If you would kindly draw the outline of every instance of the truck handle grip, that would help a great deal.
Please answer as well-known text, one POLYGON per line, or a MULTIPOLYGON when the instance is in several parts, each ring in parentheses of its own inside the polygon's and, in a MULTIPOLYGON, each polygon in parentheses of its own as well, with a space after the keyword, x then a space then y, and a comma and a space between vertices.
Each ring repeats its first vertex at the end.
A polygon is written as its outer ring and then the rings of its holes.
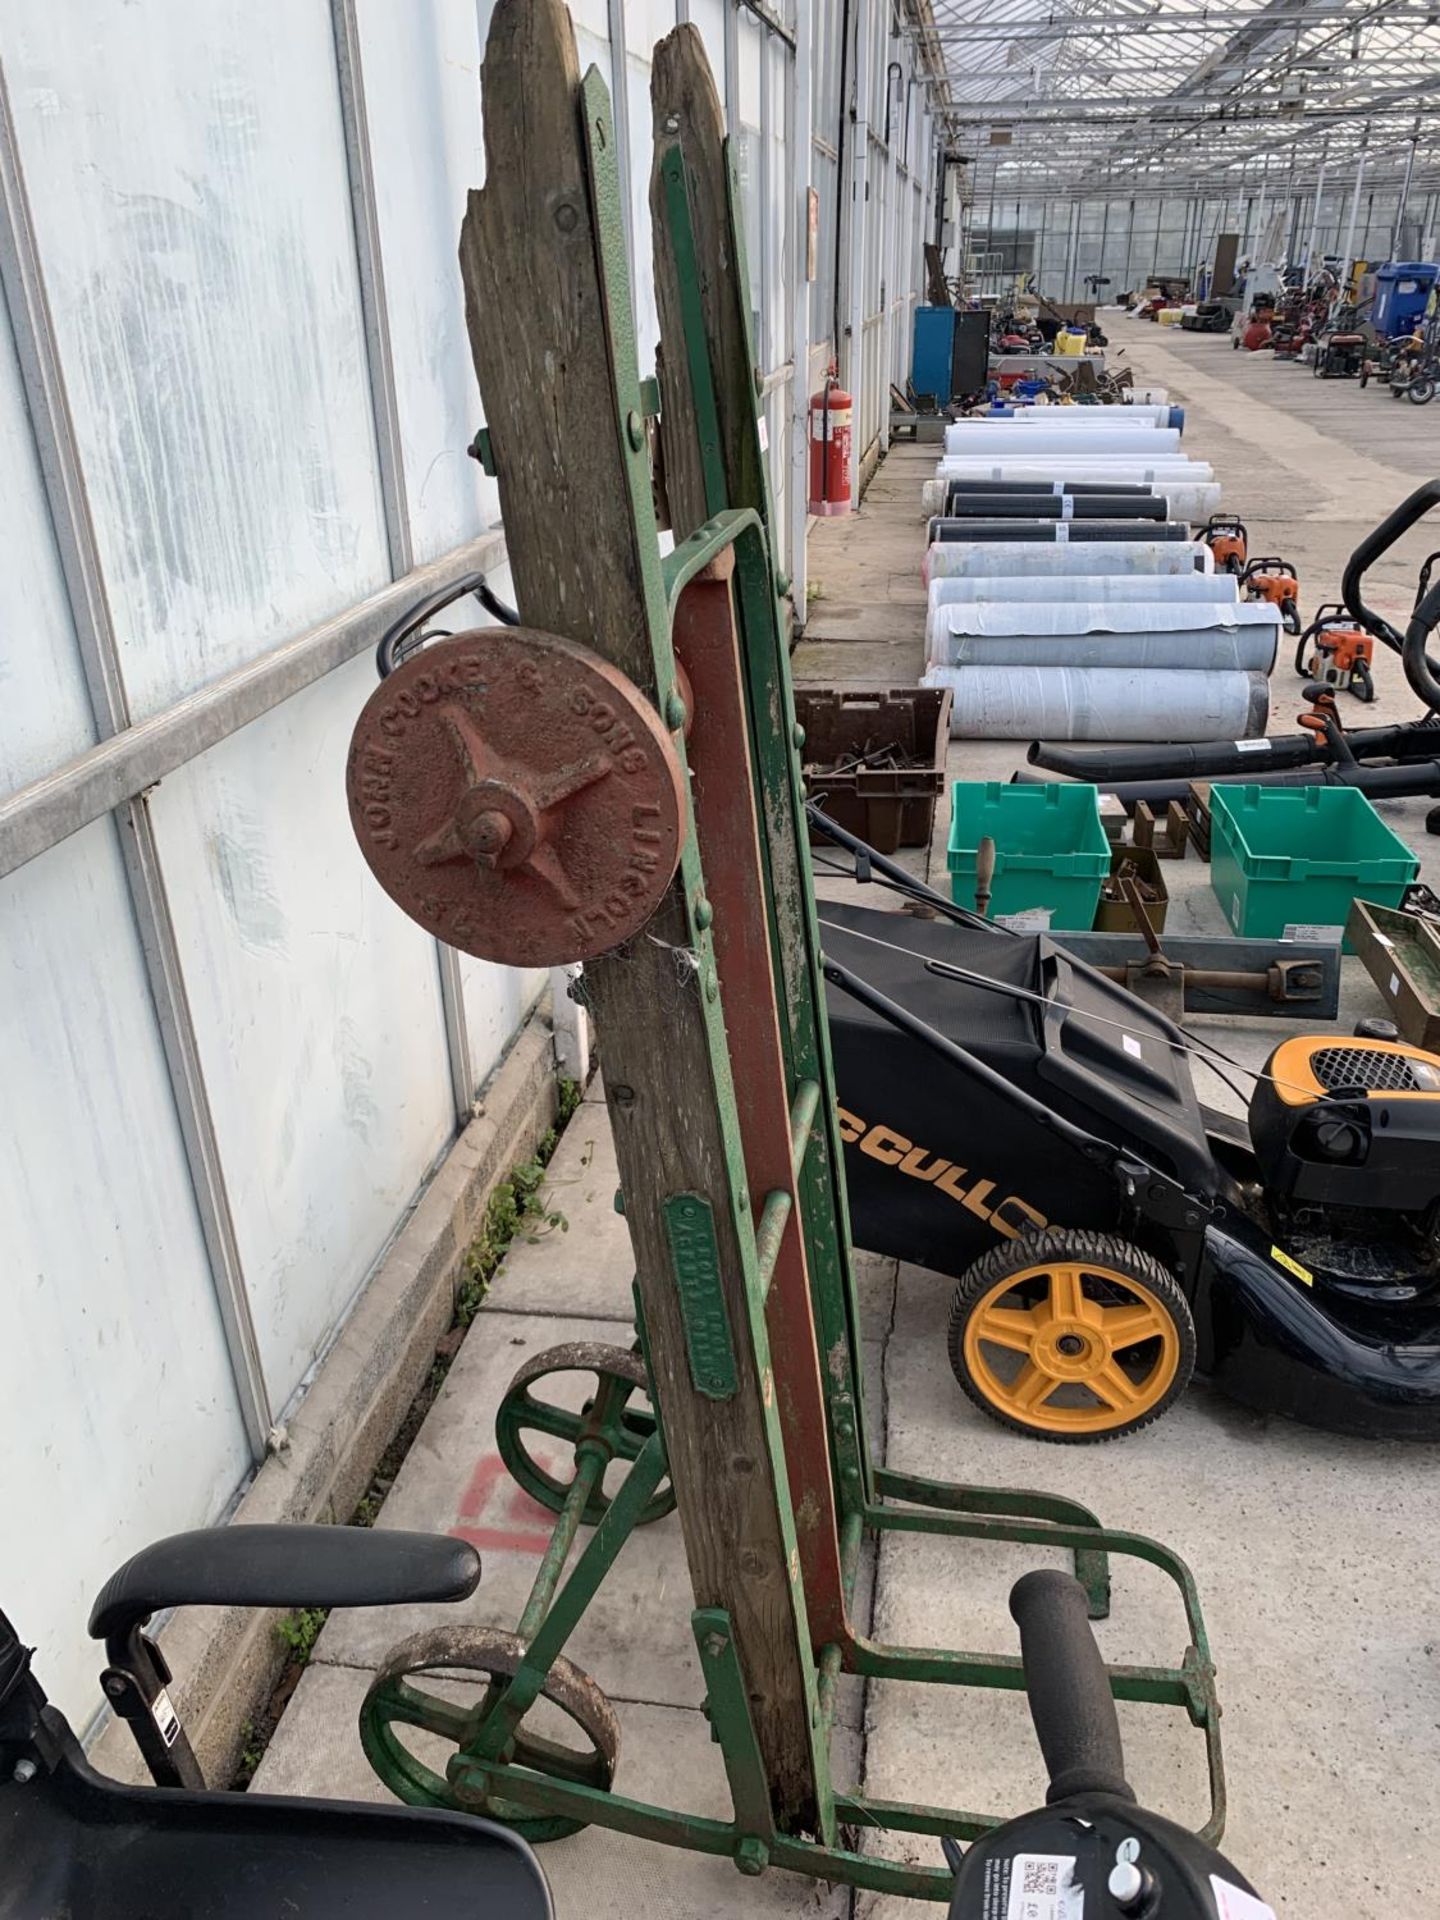
POLYGON ((1046 1801, 1051 1804, 1081 1793, 1101 1793, 1134 1802, 1135 1796, 1125 1778, 1123 1748, 1107 1672, 1089 1623, 1087 1596, 1075 1578, 1053 1568, 1026 1573, 1013 1587, 1008 1603, 1018 1627, 1030 1712, 1050 1780, 1046 1801))

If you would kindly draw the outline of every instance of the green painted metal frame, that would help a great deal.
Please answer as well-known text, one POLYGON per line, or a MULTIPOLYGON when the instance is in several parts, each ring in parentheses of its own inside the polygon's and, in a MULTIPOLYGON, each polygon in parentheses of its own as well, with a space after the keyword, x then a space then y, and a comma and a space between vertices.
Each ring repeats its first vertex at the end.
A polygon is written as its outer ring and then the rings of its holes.
MULTIPOLYGON (((512 1737, 625 1542, 644 1521, 667 1470, 663 1431, 657 1422, 582 1549, 574 1547, 610 1456, 601 1443, 577 1440, 576 1474, 518 1627, 526 1651, 516 1673, 466 1713, 402 1680, 376 1686, 362 1711, 362 1738, 378 1773, 403 1798, 419 1804, 525 1810, 524 1828, 538 1839, 588 1823, 733 1860, 743 1873, 776 1867, 879 1892, 944 1902, 953 1888, 949 1868, 910 1865, 839 1845, 841 1826, 974 1839, 1003 1817, 835 1792, 827 1774, 839 1674, 934 1684, 1023 1688, 1019 1657, 881 1645, 848 1624, 863 1539, 904 1532, 1067 1551, 1098 1619, 1109 1610, 1109 1555, 1128 1555, 1162 1570, 1179 1588, 1190 1641, 1181 1667, 1110 1666, 1114 1696, 1183 1709, 1204 1735, 1212 1804, 1203 1835, 1219 1839, 1225 1806, 1214 1673, 1194 1579, 1169 1548, 1136 1534, 1107 1529, 1081 1504, 1037 1491, 963 1486, 872 1467, 867 1441, 860 1367, 859 1312, 849 1254, 843 1162, 825 1012, 825 995, 788 659, 768 535, 773 516, 757 415, 740 463, 755 478, 753 499, 730 499, 701 300, 683 154, 678 143, 660 155, 670 239, 682 276, 685 339, 710 520, 669 555, 646 561, 646 592, 660 698, 673 725, 680 722, 670 628, 683 587, 728 548, 735 549, 734 601, 745 677, 765 889, 803 1229, 825 1391, 847 1617, 844 1632, 822 1645, 799 1647, 816 1728, 818 1838, 777 1831, 729 1617, 719 1609, 696 1610, 692 1620, 712 1726, 723 1755, 735 1810, 731 1821, 704 1818, 513 1763, 512 1737), (444 1778, 414 1759, 395 1729, 420 1726, 457 1744, 444 1778)), ((593 67, 582 85, 594 211, 601 246, 618 414, 637 527, 654 528, 642 418, 658 409, 658 388, 638 379, 608 92, 593 67)), ((752 1324, 728 1331, 765 1349, 764 1301, 792 1202, 776 1192, 759 1206, 747 1268, 752 1324)), ((727 154, 729 211, 738 286, 747 285, 738 183, 727 154)), ((705 897, 693 833, 685 855, 689 897, 705 897)), ((716 1077, 733 1133, 736 1123, 728 1069, 716 1077)), ((781 1473, 779 1491, 793 1542, 793 1519, 781 1473)))

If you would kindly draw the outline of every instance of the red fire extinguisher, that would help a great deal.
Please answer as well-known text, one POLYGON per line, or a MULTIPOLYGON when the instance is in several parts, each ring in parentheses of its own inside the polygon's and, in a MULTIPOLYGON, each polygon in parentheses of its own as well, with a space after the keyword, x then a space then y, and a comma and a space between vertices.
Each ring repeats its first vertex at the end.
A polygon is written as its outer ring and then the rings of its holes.
POLYGON ((851 459, 853 398, 840 388, 833 374, 827 374, 823 389, 811 397, 809 404, 810 435, 808 511, 814 515, 839 516, 851 510, 850 463, 851 459))

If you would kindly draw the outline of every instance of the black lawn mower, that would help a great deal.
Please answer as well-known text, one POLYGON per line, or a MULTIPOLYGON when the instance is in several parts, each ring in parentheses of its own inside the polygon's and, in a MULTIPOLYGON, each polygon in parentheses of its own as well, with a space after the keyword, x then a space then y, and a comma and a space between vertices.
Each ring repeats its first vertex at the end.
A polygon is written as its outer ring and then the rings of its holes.
POLYGON ((1390 1038, 1307 1035, 1284 1040, 1256 1079, 1246 1125, 1200 1105, 1191 1076, 1192 1053, 1228 1072, 1246 1070, 1066 952, 1062 940, 1003 929, 946 899, 811 809, 815 829, 854 855, 856 876, 895 888, 941 916, 930 920, 822 900, 819 904, 854 1244, 955 1277, 948 1335, 950 1362, 968 1397, 1007 1427, 1040 1438, 1073 1443, 1118 1438, 1158 1419, 1197 1371, 1238 1402, 1341 1433, 1422 1439, 1440 1436, 1440 1059, 1390 1038))

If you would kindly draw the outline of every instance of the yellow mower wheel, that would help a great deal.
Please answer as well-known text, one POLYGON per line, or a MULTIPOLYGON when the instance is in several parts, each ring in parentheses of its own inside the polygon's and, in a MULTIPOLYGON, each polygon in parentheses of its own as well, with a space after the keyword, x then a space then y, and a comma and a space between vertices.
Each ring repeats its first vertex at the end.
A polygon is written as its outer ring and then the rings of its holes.
POLYGON ((1062 1443, 1099 1442, 1132 1433, 1158 1419, 1185 1389, 1194 1367, 1196 1342, 1190 1306, 1180 1285, 1157 1260, 1118 1236, 1068 1229, 1051 1229, 998 1245, 972 1264, 959 1281, 952 1301, 948 1334, 950 1364, 967 1396, 1001 1424, 1032 1437, 1062 1443))

